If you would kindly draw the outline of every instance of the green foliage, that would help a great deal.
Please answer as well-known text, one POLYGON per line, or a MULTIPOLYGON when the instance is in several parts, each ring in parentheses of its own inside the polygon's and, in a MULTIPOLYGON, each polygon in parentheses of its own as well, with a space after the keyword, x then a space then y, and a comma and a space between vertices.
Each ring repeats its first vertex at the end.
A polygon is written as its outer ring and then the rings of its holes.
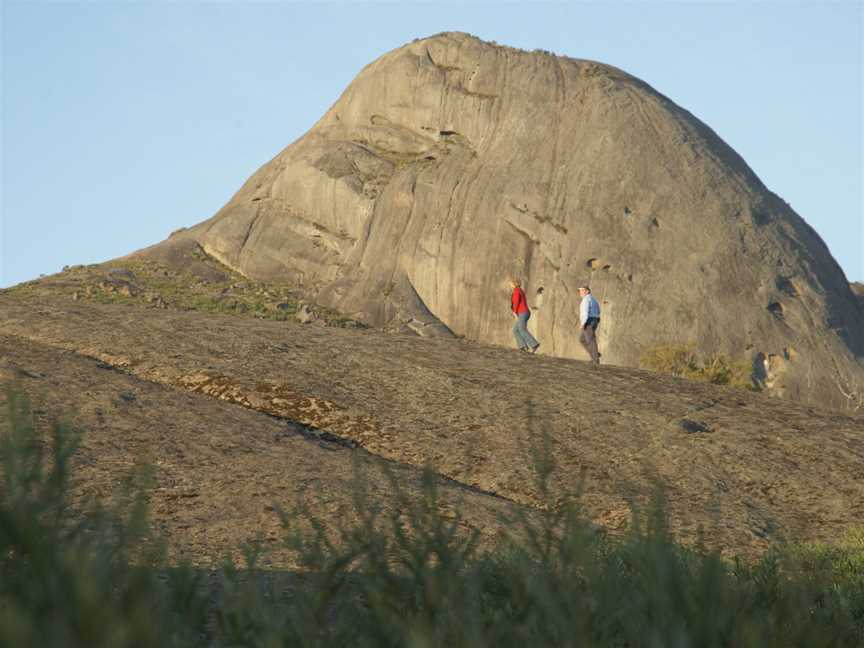
POLYGON ((688 379, 752 390, 758 389, 752 379, 752 368, 748 362, 733 360, 721 354, 713 354, 703 358, 692 346, 674 345, 657 345, 646 349, 640 356, 639 367, 688 379))
MULTIPOLYGON (((473 533, 461 533, 463 519, 443 516, 433 474, 426 472, 421 499, 408 497, 394 478, 390 480, 396 494, 393 509, 386 515, 369 503, 362 480, 357 488, 356 523, 338 530, 338 539, 307 510, 285 517, 286 525, 294 529, 293 544, 316 579, 309 590, 320 595, 303 619, 312 620, 306 633, 292 637, 303 644, 341 645, 345 632, 356 631, 352 646, 514 646, 537 645, 642 646, 853 646, 864 631, 864 592, 850 583, 810 579, 783 555, 774 553, 756 565, 724 562, 718 554, 683 548, 671 540, 661 488, 644 516, 636 514, 631 531, 624 539, 612 539, 586 521, 576 502, 567 500, 539 514, 518 513, 509 523, 510 532, 496 552, 479 554, 473 533)), ((555 468, 550 451, 540 448, 533 451, 539 491, 547 501, 554 501, 548 485, 555 468)))
MULTIPOLYGON (((296 287, 286 284, 253 281, 226 267, 202 251, 189 252, 188 259, 209 270, 208 278, 194 274, 191 270, 175 270, 150 259, 126 259, 111 261, 97 265, 71 267, 56 275, 18 285, 4 291, 15 294, 55 295, 59 293, 77 299, 106 304, 134 305, 237 315, 281 321, 293 319, 303 303, 296 287)), ((318 320, 329 326, 344 328, 362 328, 362 324, 339 312, 319 305, 307 304, 318 320)))
POLYGON ((108 269, 117 268, 130 271, 134 279, 132 284, 136 289, 132 295, 110 282, 84 281, 85 297, 104 303, 136 303, 153 304, 158 302, 169 308, 215 313, 249 315, 264 319, 286 320, 293 316, 300 307, 297 298, 288 287, 272 285, 251 281, 223 266, 201 252, 201 262, 206 262, 222 273, 225 279, 204 281, 190 273, 171 270, 153 261, 137 261, 109 262, 103 266, 108 269))
POLYGON ((799 570, 814 577, 823 577, 832 582, 857 583, 859 587, 864 588, 864 527, 849 530, 836 544, 818 543, 801 544, 793 546, 789 551, 790 558, 794 560, 799 570))
POLYGON ((0 646, 62 646, 66 647, 167 646, 191 645, 198 639, 207 609, 190 593, 197 589, 195 573, 182 569, 158 572, 148 564, 149 553, 144 500, 134 497, 118 504, 129 512, 122 514, 92 506, 80 515, 73 515, 68 497, 72 454, 76 445, 76 435, 68 425, 54 424, 49 439, 43 441, 36 432, 26 398, 17 392, 7 394, 8 417, 0 422, 3 481, 0 493, 0 646))
POLYGON ((188 569, 165 569, 148 533, 143 500, 131 493, 122 508, 133 512, 123 515, 90 506, 72 514, 68 495, 75 436, 67 425, 55 425, 46 441, 36 431, 24 397, 10 393, 8 420, 2 422, 3 489, 0 493, 0 645, 17 646, 576 646, 857 646, 864 635, 864 531, 853 532, 837 546, 811 545, 776 550, 756 564, 723 561, 718 554, 680 547, 670 537, 660 488, 647 512, 636 515, 627 536, 612 539, 586 521, 575 501, 553 496, 548 486, 555 467, 548 444, 533 451, 539 490, 550 504, 548 510, 514 513, 499 547, 490 553, 478 550, 479 534, 460 516, 458 503, 441 500, 438 477, 427 470, 419 487, 407 485, 396 473, 388 472, 393 498, 380 506, 360 469, 354 478, 354 506, 334 529, 305 507, 282 513, 289 547, 294 549, 300 569, 292 574, 262 570, 258 546, 247 547, 242 568, 229 562, 208 577, 188 569))

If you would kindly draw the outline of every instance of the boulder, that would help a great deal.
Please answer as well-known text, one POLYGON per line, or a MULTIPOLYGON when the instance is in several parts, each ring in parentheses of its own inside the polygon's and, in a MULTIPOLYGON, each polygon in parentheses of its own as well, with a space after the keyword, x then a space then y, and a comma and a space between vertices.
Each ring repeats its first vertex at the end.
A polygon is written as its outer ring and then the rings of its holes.
POLYGON ((531 305, 542 291, 542 308, 528 325, 546 354, 585 359, 576 331, 580 284, 589 283, 602 308, 599 344, 605 363, 635 366, 643 352, 654 345, 692 344, 699 350, 750 362, 760 355, 784 360, 771 383, 773 392, 820 405, 847 407, 864 393, 864 309, 821 238, 784 200, 770 192, 736 152, 697 118, 639 79, 609 65, 492 45, 466 34, 446 33, 407 44, 368 64, 312 129, 258 170, 213 218, 177 233, 150 253, 194 243, 226 265, 254 280, 294 282, 312 299, 374 326, 405 327, 425 335, 459 335, 489 343, 511 345, 508 278, 521 277, 531 305))

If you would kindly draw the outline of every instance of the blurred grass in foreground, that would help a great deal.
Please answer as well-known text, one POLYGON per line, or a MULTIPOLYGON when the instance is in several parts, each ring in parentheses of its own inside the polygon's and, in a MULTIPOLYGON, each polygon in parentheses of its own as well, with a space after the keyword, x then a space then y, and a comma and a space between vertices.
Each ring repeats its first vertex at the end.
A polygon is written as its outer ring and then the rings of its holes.
MULTIPOLYGON (((420 494, 411 494, 392 476, 393 501, 388 513, 374 504, 360 472, 356 479, 354 521, 330 529, 308 509, 283 512, 287 541, 302 568, 292 573, 259 570, 257 549, 247 546, 243 566, 228 563, 214 572, 164 566, 164 552, 148 531, 144 500, 131 489, 110 510, 93 504, 72 513, 67 496, 76 435, 68 425, 54 425, 47 439, 35 429, 26 397, 16 391, 7 393, 7 416, 0 420, 3 481, 0 493, 0 645, 17 647, 226 646, 736 646, 859 646, 864 636, 864 530, 838 544, 778 548, 756 564, 723 561, 717 554, 680 547, 670 538, 660 494, 648 513, 635 519, 628 536, 612 540, 585 520, 574 501, 533 516, 519 516, 509 521, 507 536, 495 551, 483 554, 459 517, 441 515, 434 474, 426 472, 420 494)), ((539 451, 534 460, 539 485, 544 489, 555 467, 549 454, 539 451)))

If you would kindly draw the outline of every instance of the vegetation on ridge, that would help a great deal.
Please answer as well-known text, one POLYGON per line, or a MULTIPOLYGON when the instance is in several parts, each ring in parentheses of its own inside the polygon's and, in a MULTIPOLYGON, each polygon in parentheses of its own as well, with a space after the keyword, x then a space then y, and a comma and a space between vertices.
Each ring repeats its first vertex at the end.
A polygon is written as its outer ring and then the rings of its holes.
POLYGON ((722 354, 716 353, 705 357, 699 354, 693 345, 657 345, 646 349, 640 356, 639 367, 688 379, 750 390, 759 391, 759 387, 752 379, 752 368, 749 362, 742 360, 734 360, 722 354))
POLYGON ((73 299, 109 304, 135 304, 158 308, 234 314, 281 321, 303 317, 305 321, 317 321, 324 325, 342 327, 363 327, 360 323, 334 310, 304 300, 301 292, 291 285, 253 281, 226 267, 197 247, 186 255, 185 268, 179 269, 149 258, 130 258, 113 260, 100 264, 64 267, 63 272, 6 289, 12 292, 64 294, 73 299))

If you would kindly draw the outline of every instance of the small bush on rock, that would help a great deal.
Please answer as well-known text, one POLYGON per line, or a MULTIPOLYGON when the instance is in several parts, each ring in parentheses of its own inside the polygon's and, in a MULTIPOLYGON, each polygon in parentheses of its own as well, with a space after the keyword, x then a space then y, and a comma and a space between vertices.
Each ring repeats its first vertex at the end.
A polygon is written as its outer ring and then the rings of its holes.
POLYGON ((752 379, 752 368, 749 362, 733 360, 721 354, 702 356, 691 346, 673 345, 658 345, 646 349, 640 357, 639 367, 684 378, 751 390, 758 390, 752 379))

